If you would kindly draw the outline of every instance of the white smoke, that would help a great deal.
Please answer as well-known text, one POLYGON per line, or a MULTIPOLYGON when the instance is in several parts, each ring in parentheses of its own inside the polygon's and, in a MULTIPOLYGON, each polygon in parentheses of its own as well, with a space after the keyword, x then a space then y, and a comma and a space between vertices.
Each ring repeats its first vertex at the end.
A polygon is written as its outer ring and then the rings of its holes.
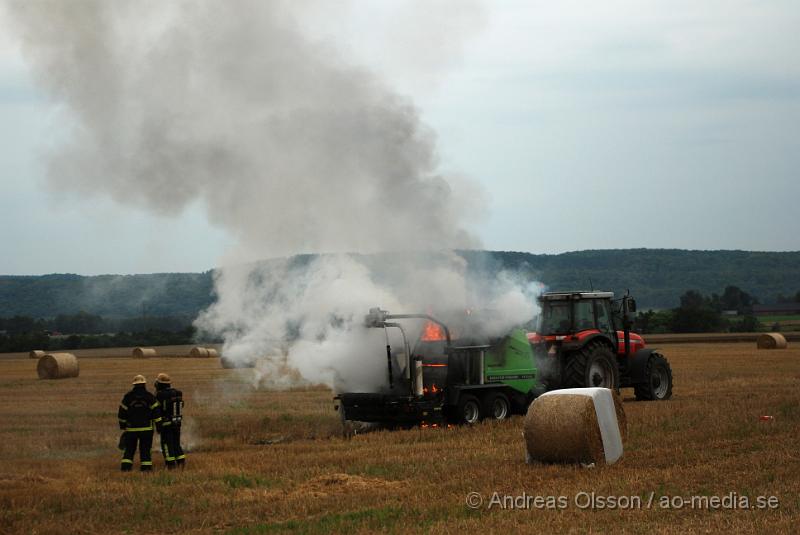
MULTIPOLYGON (((492 274, 484 270, 472 273, 458 254, 407 253, 358 258, 351 255, 324 255, 313 258, 296 258, 253 265, 229 267, 218 272, 216 282, 219 299, 197 322, 203 330, 223 334, 226 341, 223 353, 235 361, 249 361, 263 356, 257 368, 256 381, 274 388, 294 386, 299 377, 311 383, 324 383, 351 390, 372 391, 386 383, 385 335, 382 330, 363 328, 364 317, 370 308, 377 306, 395 313, 432 313, 458 321, 468 310, 481 309, 481 332, 473 335, 497 336, 530 319, 535 313, 534 304, 538 286, 521 281, 503 270, 492 274), (288 371, 300 372, 295 378, 288 371)), ((410 323, 411 344, 422 325, 410 323)), ((399 339, 391 342, 400 349, 399 339)))
MULTIPOLYGON (((502 273, 471 278, 462 258, 444 251, 480 246, 469 226, 481 221, 487 197, 475 183, 439 169, 434 132, 423 123, 412 101, 396 92, 372 70, 346 57, 330 38, 315 39, 304 22, 318 19, 322 3, 286 1, 164 1, 112 2, 101 0, 10 0, 5 4, 16 22, 23 47, 43 88, 58 102, 73 128, 68 141, 50 154, 49 181, 54 190, 82 195, 103 195, 162 214, 178 213, 198 198, 206 206, 209 220, 227 229, 235 241, 215 279, 218 302, 198 319, 199 327, 225 336, 224 355, 237 359, 271 356, 261 375, 277 386, 298 379, 331 384, 344 380, 350 388, 375 388, 382 380, 381 333, 361 328, 362 317, 373 305, 400 312, 488 307, 500 311, 486 323, 496 332, 531 318, 534 305, 527 290, 502 273), (286 257, 302 252, 334 253, 313 258, 258 262, 265 258, 286 257), (380 256, 380 261, 343 252, 376 253, 384 251, 417 251, 380 256)), ((425 23, 436 37, 420 41, 441 44, 430 56, 442 65, 441 51, 457 50, 466 28, 475 27, 475 17, 449 17, 453 10, 473 5, 445 1, 436 9, 418 12, 424 4, 412 2, 405 18, 441 16, 443 24, 425 23)), ((345 14, 368 6, 356 3, 345 14)))

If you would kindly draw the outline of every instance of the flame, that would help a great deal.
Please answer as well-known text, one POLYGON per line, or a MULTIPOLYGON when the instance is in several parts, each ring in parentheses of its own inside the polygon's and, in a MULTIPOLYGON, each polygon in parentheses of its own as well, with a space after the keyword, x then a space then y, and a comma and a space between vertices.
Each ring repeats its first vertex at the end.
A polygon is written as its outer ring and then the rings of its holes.
POLYGON ((419 425, 420 429, 452 429, 455 427, 451 424, 446 423, 432 422, 422 421, 419 425))
POLYGON ((437 387, 438 386, 434 384, 430 387, 432 388, 424 387, 423 390, 423 394, 430 394, 428 393, 435 394, 441 392, 442 390, 441 388, 437 387))
POLYGON ((437 324, 431 321, 428 321, 425 326, 422 333, 421 340, 427 342, 437 341, 441 341, 446 339, 443 329, 437 324))

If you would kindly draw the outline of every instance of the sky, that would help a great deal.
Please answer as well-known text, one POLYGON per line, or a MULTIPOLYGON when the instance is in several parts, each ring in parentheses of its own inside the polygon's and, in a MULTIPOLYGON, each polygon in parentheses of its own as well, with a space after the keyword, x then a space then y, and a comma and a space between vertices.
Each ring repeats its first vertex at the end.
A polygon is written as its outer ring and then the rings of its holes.
MULTIPOLYGON (((346 16, 333 18, 319 13, 303 23, 375 72, 418 106, 423 121, 437 134, 440 168, 475 180, 488 195, 487 211, 473 226, 486 249, 554 253, 585 249, 641 247, 703 249, 800 250, 796 202, 800 195, 800 55, 800 4, 792 1, 663 1, 551 2, 502 0, 481 3, 442 38, 437 26, 448 19, 431 2, 420 2, 402 18, 369 2, 350 2, 346 16)), ((215 267, 233 241, 226 231, 209 222, 202 206, 193 203, 180 213, 157 215, 98 196, 81 197, 49 188, 44 178, 47 149, 62 142, 68 127, 58 107, 38 86, 10 29, 11 19, 0 14, 0 231, 3 245, 0 274, 78 273, 83 274, 200 271, 215 267)))

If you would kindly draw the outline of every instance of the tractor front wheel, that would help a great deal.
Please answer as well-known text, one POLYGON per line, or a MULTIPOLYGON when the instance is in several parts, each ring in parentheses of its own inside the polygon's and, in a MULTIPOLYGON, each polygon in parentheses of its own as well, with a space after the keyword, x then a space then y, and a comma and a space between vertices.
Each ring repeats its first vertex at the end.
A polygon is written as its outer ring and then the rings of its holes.
POLYGON ((567 388, 602 387, 615 390, 619 388, 619 369, 614 354, 604 343, 588 343, 585 347, 566 355, 567 359, 564 365, 564 383, 567 388))
POLYGON ((666 400, 670 398, 672 394, 672 373, 671 368, 667 360, 661 355, 657 353, 653 353, 646 364, 645 371, 646 382, 634 385, 635 396, 637 400, 666 400))

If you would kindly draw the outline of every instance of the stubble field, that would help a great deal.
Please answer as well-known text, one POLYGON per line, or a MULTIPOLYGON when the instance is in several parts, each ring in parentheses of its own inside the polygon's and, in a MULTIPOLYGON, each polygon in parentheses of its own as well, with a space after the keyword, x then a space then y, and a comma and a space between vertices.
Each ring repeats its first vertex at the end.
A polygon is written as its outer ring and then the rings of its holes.
POLYGON ((590 468, 550 465, 526 465, 519 416, 505 422, 457 428, 378 432, 343 439, 331 392, 321 387, 281 392, 254 389, 250 370, 222 370, 217 359, 178 359, 82 358, 80 378, 54 381, 37 380, 34 360, 0 357, 0 533, 214 533, 433 532, 580 532, 672 533, 676 532, 795 533, 800 519, 800 349, 757 351, 754 343, 662 345, 676 376, 673 400, 660 403, 625 402, 630 429, 624 459, 618 465, 590 468), (191 449, 185 471, 167 472, 154 444, 155 473, 120 473, 116 409, 134 374, 145 373, 149 384, 161 370, 170 374, 187 399, 185 439, 191 449), (528 497, 529 509, 515 509, 492 505, 493 494, 528 497), (738 509, 712 508, 713 497, 736 498, 738 509), (537 496, 554 498, 557 509, 535 509, 537 496), (776 497, 779 507, 754 508, 758 497, 776 497), (695 506, 664 508, 664 504, 696 496, 695 506), (465 502, 469 493, 479 493, 484 503, 473 510, 465 502), (746 496, 752 509, 740 508, 746 496), (615 497, 621 507, 608 507, 615 497))

